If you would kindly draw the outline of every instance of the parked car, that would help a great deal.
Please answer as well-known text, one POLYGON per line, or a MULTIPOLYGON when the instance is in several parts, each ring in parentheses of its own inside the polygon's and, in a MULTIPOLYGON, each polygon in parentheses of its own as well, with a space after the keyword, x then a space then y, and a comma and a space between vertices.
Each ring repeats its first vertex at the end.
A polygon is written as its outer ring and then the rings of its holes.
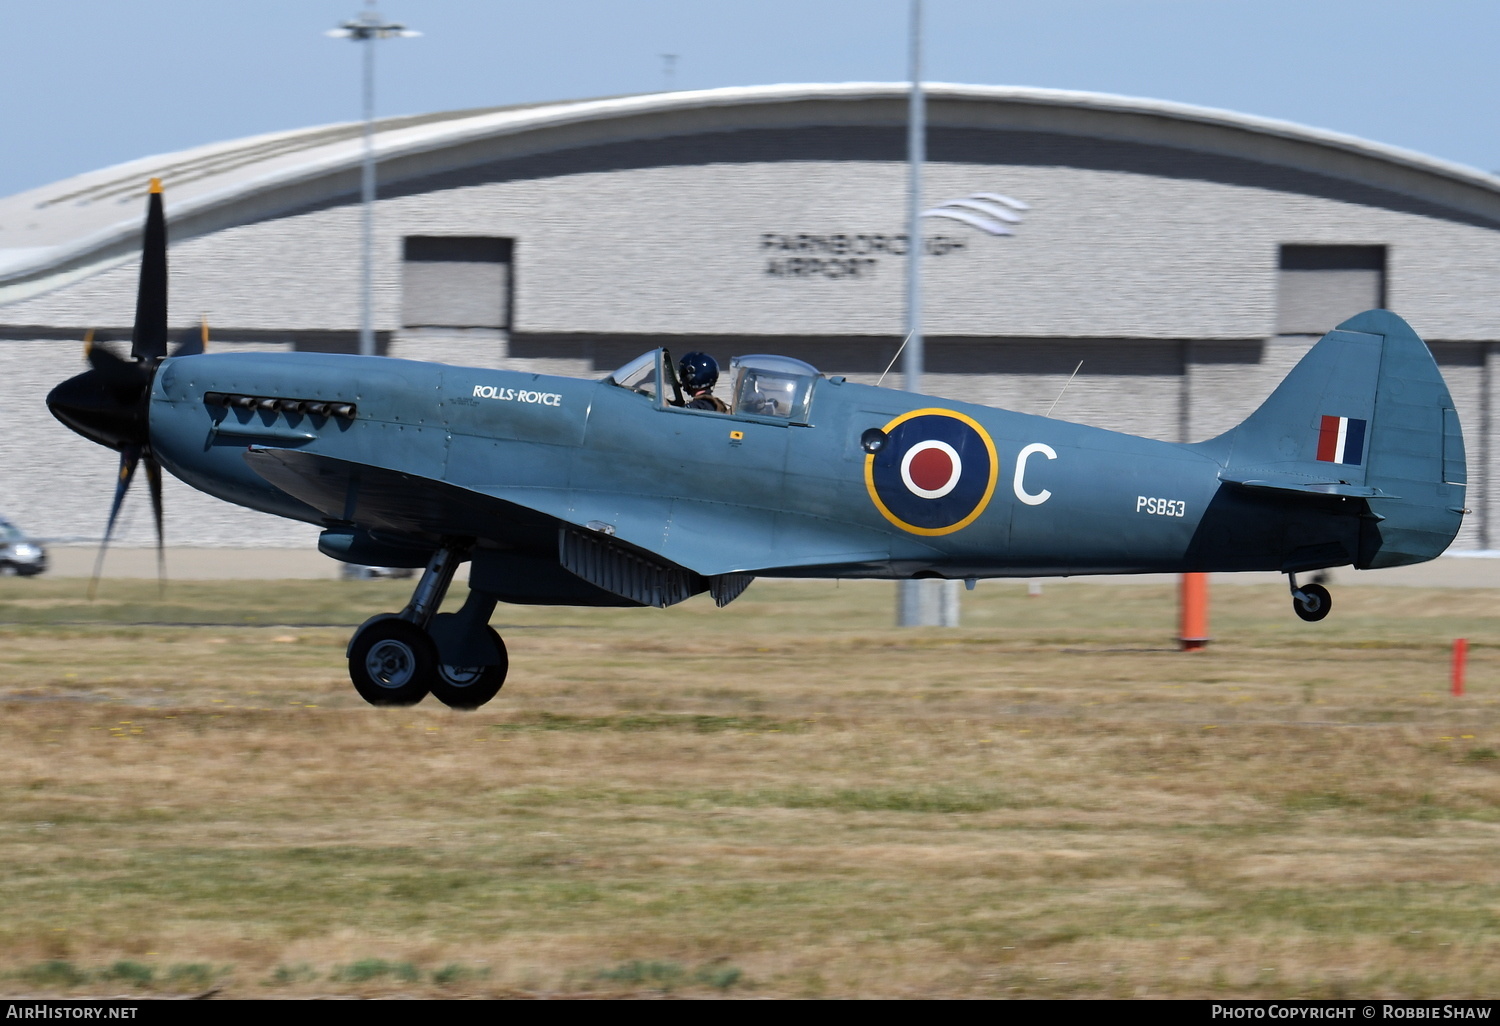
POLYGON ((29 576, 42 573, 47 567, 47 558, 45 549, 39 542, 26 536, 20 529, 4 518, 0 516, 0 576, 24 575, 29 576))
POLYGON ((396 568, 344 563, 339 574, 343 580, 405 579, 413 577, 416 572, 410 568, 396 568))

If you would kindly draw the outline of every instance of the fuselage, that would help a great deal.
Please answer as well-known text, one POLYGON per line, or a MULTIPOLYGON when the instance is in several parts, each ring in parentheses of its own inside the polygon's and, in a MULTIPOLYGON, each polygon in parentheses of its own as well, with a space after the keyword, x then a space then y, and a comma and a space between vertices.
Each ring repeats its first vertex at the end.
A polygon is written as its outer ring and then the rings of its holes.
MULTIPOLYGON (((331 519, 261 479, 243 459, 249 447, 287 448, 434 480, 545 512, 563 523, 611 523, 622 539, 707 573, 750 570, 762 576, 973 577, 1199 570, 1284 569, 1288 534, 1328 535, 1352 552, 1359 522, 1338 498, 1288 510, 1283 502, 1224 487, 1214 444, 1175 444, 1039 417, 817 376, 802 423, 772 416, 688 410, 611 382, 379 358, 309 354, 215 354, 167 360, 155 378, 149 413, 152 448, 167 469, 193 486, 239 505, 319 524, 331 519), (207 394, 353 404, 349 418, 207 403, 207 394), (872 428, 886 444, 869 452, 872 428)), ((546 539, 511 539, 499 523, 493 543, 547 545, 546 539)))

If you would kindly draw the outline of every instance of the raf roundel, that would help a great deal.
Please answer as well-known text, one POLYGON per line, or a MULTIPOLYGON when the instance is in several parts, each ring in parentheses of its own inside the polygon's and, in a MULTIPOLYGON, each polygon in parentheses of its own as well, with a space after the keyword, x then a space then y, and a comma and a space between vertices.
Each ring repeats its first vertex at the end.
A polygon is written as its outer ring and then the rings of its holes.
POLYGON ((958 531, 972 523, 983 511, 993 495, 1000 469, 993 441, 977 422, 961 414, 936 408, 911 411, 883 425, 888 441, 876 452, 865 457, 865 478, 870 497, 884 517, 903 530, 920 535, 943 535, 958 531))

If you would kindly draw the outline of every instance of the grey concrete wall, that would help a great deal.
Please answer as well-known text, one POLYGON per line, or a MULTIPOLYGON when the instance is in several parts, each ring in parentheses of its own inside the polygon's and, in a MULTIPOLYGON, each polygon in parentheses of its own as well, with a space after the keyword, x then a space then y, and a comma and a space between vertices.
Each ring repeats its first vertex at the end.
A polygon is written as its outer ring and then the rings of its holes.
POLYGON ((1182 344, 1138 340, 989 340, 980 342, 939 341, 929 344, 925 390, 935 395, 1171 441, 1182 440, 1182 344))
POLYGON ((1282 270, 1278 276, 1278 299, 1277 332, 1281 334, 1321 334, 1335 327, 1344 320, 1368 309, 1381 306, 1383 272, 1376 270, 1282 270))
MULTIPOLYGON (((835 254, 840 246, 797 239, 901 235, 904 170, 898 163, 822 161, 634 168, 472 184, 384 199, 377 208, 377 324, 386 331, 401 327, 401 245, 404 235, 483 234, 515 238, 515 330, 527 333, 820 334, 841 336, 899 334, 903 320, 904 256, 887 252, 835 254), (774 261, 867 261, 841 276, 769 274, 774 261)), ((928 330, 935 335, 1120 337, 1206 340, 1268 337, 1276 332, 1277 254, 1280 244, 1385 244, 1390 250, 1388 301, 1425 336, 1461 341, 1500 337, 1500 304, 1494 303, 1500 232, 1427 216, 1263 188, 1095 169, 934 163, 926 172, 926 197, 931 204, 985 190, 1016 196, 1032 206, 1013 237, 995 238, 960 223, 931 220, 928 231, 962 246, 926 259, 928 330)), ((358 218, 355 206, 338 206, 236 227, 179 243, 172 250, 174 320, 253 330, 352 330, 358 323, 358 218)), ((129 323, 136 270, 128 265, 0 309, 0 323, 69 326, 129 323)))
POLYGON ((1318 339, 1307 336, 1275 336, 1265 340, 1245 340, 1234 342, 1197 342, 1189 345, 1187 364, 1187 420, 1186 441, 1199 441, 1216 436, 1236 426, 1260 405, 1318 339))
POLYGON ((509 266, 498 263, 407 261, 404 265, 401 285, 403 326, 431 326, 504 329, 509 322, 509 266))

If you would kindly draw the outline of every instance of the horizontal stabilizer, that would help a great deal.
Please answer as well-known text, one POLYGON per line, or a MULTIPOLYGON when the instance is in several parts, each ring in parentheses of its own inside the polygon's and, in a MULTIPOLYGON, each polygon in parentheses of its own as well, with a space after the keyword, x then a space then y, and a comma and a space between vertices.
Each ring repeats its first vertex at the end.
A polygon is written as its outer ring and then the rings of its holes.
POLYGON ((1293 479, 1277 479, 1254 475, 1243 475, 1228 470, 1219 472, 1219 479, 1226 483, 1249 489, 1356 498, 1388 497, 1395 498, 1377 487, 1362 485, 1353 485, 1337 481, 1322 482, 1293 479))

